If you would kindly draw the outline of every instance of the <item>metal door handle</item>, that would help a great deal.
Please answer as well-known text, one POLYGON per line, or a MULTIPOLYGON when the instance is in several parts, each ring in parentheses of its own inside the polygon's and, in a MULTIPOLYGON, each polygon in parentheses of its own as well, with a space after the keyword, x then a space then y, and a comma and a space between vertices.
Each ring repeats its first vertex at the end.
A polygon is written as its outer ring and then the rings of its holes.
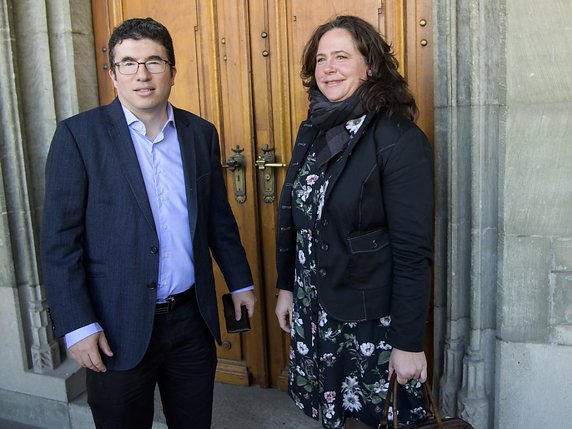
POLYGON ((270 148, 266 144, 262 149, 262 153, 255 162, 258 169, 261 170, 266 170, 263 177, 263 201, 266 203, 272 203, 275 199, 275 179, 274 168, 286 167, 286 164, 275 162, 274 148, 270 148))
POLYGON ((259 170, 263 170, 266 168, 275 168, 284 167, 287 165, 282 163, 276 163, 268 162, 262 157, 264 156, 259 156, 257 160, 255 161, 256 165, 259 170))
POLYGON ((242 153, 245 149, 237 146, 231 150, 235 153, 229 157, 226 163, 222 164, 222 168, 227 168, 233 173, 233 185, 235 200, 241 204, 246 201, 245 172, 246 161, 242 153))

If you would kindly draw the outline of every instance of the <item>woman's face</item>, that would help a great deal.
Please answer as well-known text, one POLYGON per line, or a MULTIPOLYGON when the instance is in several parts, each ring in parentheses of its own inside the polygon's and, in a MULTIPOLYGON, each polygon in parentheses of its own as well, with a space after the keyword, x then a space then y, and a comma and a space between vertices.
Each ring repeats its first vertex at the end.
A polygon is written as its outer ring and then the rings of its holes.
POLYGON ((325 33, 319 41, 316 57, 315 77, 319 89, 326 97, 330 102, 336 102, 344 100, 351 96, 363 82, 367 79, 368 67, 364 57, 357 49, 351 35, 347 30, 340 28, 335 28, 325 33))

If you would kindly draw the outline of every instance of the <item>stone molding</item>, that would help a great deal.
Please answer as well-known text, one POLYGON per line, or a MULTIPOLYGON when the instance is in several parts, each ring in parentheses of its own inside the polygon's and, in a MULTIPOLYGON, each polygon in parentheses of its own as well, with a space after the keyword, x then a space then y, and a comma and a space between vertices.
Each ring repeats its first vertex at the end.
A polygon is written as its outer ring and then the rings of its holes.
MULTIPOLYGON (((33 176, 28 143, 34 131, 41 127, 31 126, 27 128, 27 106, 23 98, 42 98, 42 94, 35 94, 35 85, 31 87, 24 86, 26 82, 19 70, 26 67, 25 58, 19 58, 20 50, 27 47, 26 41, 21 38, 23 32, 32 32, 23 29, 22 25, 32 23, 18 23, 19 15, 12 1, 1 0, 2 42, 0 46, 0 55, 3 69, 0 74, 1 97, 5 106, 2 110, 2 136, 3 144, 0 149, 1 169, 3 180, 3 189, 2 210, 6 220, 7 229, 4 233, 3 239, 10 243, 14 270, 12 278, 0 286, 18 288, 19 313, 25 334, 22 340, 26 341, 28 362, 24 362, 24 367, 39 372, 55 369, 61 362, 60 350, 47 321, 48 317, 43 292, 40 286, 35 227, 37 216, 34 200, 33 176)), ((42 57, 32 57, 28 64, 30 67, 41 61, 42 57)), ((34 49, 42 49, 37 44, 39 40, 34 40, 34 49)), ((19 2, 17 7, 22 7, 24 2, 19 2)))
POLYGON ((49 146, 57 121, 98 104, 97 83, 94 73, 95 60, 90 0, 52 0, 48 2, 38 2, 34 0, 0 0, 0 95, 3 103, 0 111, 2 123, 0 154, 0 249, 0 287, 9 287, 17 290, 15 303, 22 332, 20 340, 25 348, 23 367, 37 373, 48 374, 59 366, 65 356, 53 334, 49 320, 47 306, 41 285, 38 252, 38 233, 42 210, 44 187, 44 166, 49 146))
POLYGON ((494 420, 494 380, 496 312, 495 300, 497 280, 499 197, 499 149, 501 141, 503 66, 505 1, 491 2, 484 0, 434 0, 435 41, 434 62, 436 80, 435 87, 436 158, 437 162, 436 243, 437 265, 445 265, 436 269, 436 306, 447 311, 435 311, 444 318, 445 338, 436 338, 436 344, 445 344, 441 356, 435 358, 442 365, 437 372, 440 376, 440 402, 443 413, 447 415, 459 415, 472 423, 478 429, 492 428, 494 420))

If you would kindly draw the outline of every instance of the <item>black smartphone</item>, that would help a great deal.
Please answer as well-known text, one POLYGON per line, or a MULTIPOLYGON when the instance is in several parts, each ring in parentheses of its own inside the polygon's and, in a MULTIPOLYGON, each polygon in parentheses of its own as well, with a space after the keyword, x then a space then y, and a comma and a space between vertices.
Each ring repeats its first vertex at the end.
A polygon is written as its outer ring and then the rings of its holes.
POLYGON ((225 320, 226 324, 226 328, 228 333, 237 333, 246 332, 250 330, 250 323, 246 306, 243 305, 241 308, 242 312, 241 314, 241 318, 238 322, 235 318, 234 304, 233 303, 231 294, 227 293, 222 296, 224 315, 225 320))

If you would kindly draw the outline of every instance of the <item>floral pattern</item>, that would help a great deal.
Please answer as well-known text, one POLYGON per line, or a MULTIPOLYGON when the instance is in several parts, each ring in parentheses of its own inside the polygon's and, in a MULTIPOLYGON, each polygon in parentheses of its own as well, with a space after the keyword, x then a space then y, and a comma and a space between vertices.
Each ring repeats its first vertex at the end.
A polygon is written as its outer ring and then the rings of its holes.
MULTIPOLYGON (((290 357, 289 384, 289 393, 296 405, 312 418, 321 420, 324 428, 342 428, 346 417, 358 418, 367 424, 377 427, 384 406, 388 388, 388 364, 392 346, 386 342, 391 321, 389 316, 380 319, 362 322, 341 322, 331 318, 319 303, 316 286, 316 261, 313 247, 318 238, 318 229, 314 226, 320 218, 331 169, 319 171, 316 165, 317 143, 309 150, 309 154, 299 171, 293 187, 293 218, 297 230, 296 247, 296 261, 290 357)), ((399 424, 409 424, 425 417, 419 384, 409 383, 398 391, 398 401, 400 405, 399 424)), ((346 127, 353 136, 363 122, 363 117, 349 122, 346 127)), ((393 420, 393 411, 390 406, 390 419, 393 420)))

